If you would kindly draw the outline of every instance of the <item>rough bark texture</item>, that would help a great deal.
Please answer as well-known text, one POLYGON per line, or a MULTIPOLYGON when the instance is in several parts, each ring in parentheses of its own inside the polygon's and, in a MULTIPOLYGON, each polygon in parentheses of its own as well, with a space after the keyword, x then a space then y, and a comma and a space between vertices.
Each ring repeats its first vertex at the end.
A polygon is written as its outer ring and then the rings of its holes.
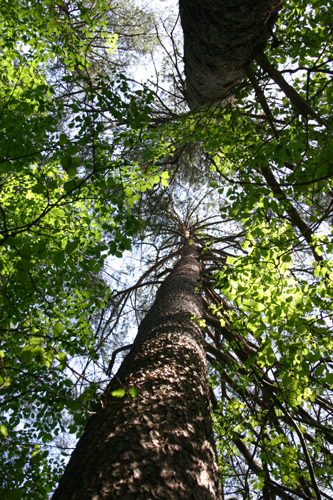
POLYGON ((190 107, 194 108, 200 105, 215 104, 221 101, 244 76, 244 68, 266 44, 271 34, 271 29, 277 18, 277 13, 284 0, 179 0, 181 21, 184 34, 184 52, 187 98, 190 107))
POLYGON ((177 499, 206 500, 220 499, 220 482, 211 423, 205 352, 201 329, 190 318, 195 314, 199 319, 203 314, 200 293, 200 267, 196 248, 186 243, 180 260, 160 289, 154 304, 141 324, 132 349, 125 359, 105 394, 104 405, 91 419, 73 454, 65 473, 52 500, 82 500, 119 499, 126 500, 177 499), (111 396, 111 391, 119 387, 141 389, 140 395, 133 399, 129 396, 119 399, 111 396))

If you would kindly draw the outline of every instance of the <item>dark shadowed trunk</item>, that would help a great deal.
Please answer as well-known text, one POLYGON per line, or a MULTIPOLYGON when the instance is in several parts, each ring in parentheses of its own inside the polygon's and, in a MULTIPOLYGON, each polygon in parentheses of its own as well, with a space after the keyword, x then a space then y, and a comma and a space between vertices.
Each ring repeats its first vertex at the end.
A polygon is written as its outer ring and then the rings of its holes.
POLYGON ((219 103, 244 76, 244 68, 266 44, 271 34, 272 27, 277 18, 277 13, 284 0, 179 0, 180 13, 184 36, 184 51, 187 99, 191 108, 204 104, 219 103))
POLYGON ((103 398, 104 404, 91 419, 73 454, 53 500, 102 500, 118 498, 124 500, 178 499, 207 500, 220 499, 220 483, 209 408, 209 392, 202 330, 191 319, 195 314, 198 319, 203 315, 200 287, 200 267, 197 248, 186 241, 180 260, 160 289, 154 304, 141 324, 132 349, 125 359, 103 398), (132 387, 141 389, 139 396, 118 398, 111 396, 111 392, 120 387, 127 389, 132 387))

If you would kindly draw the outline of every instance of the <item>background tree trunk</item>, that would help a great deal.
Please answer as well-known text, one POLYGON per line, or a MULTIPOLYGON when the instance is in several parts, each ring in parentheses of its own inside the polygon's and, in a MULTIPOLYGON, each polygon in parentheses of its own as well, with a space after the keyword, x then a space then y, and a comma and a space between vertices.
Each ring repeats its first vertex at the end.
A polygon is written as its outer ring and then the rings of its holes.
POLYGON ((180 260, 161 287, 154 304, 141 324, 133 346, 104 395, 102 408, 91 418, 73 454, 53 500, 92 500, 120 498, 124 500, 157 499, 173 499, 210 500, 220 498, 220 482, 210 415, 208 381, 202 331, 191 319, 195 314, 198 319, 203 315, 200 287, 200 267, 197 248, 186 241, 180 260), (128 395, 122 398, 112 397, 111 392, 120 387, 127 390, 132 387, 141 389, 139 396, 133 399, 128 395))
POLYGON ((187 99, 190 107, 194 108, 201 104, 219 103, 244 76, 244 66, 253 59, 257 51, 263 48, 271 35, 272 26, 277 19, 277 13, 284 0, 179 0, 181 21, 184 34, 184 51, 187 99))

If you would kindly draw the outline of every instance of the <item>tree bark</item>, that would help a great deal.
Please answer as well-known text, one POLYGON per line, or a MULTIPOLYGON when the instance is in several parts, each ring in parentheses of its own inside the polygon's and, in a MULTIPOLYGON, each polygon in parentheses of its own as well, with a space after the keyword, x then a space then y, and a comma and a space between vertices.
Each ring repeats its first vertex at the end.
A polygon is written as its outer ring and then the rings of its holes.
POLYGON ((179 0, 181 21, 184 34, 184 54, 187 100, 189 105, 192 109, 201 105, 217 104, 230 93, 231 89, 243 79, 245 66, 254 59, 256 53, 264 48, 271 34, 272 27, 277 18, 278 11, 281 7, 283 0, 179 0))
POLYGON ((104 395, 103 405, 90 420, 73 454, 52 500, 107 500, 111 499, 134 500, 168 499, 209 500, 220 499, 220 481, 210 414, 209 393, 203 335, 199 326, 190 319, 195 315, 202 318, 203 310, 200 292, 201 282, 197 248, 186 241, 182 251, 181 258, 160 289, 154 304, 141 324, 132 348, 104 395), (111 392, 120 387, 127 390, 132 387, 140 389, 139 397, 132 398, 128 395, 122 398, 112 397, 111 392))

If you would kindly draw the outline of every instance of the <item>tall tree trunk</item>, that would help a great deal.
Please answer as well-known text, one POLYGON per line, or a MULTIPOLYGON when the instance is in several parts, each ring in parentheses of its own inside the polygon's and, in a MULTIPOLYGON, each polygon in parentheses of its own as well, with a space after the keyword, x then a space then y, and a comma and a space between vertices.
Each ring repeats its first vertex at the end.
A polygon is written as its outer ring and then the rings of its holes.
POLYGON ((277 13, 284 0, 179 0, 180 14, 184 35, 184 52, 187 100, 190 107, 194 108, 201 104, 212 104, 217 103, 223 99, 237 83, 241 81, 244 75, 244 68, 266 44, 271 34, 272 27, 277 18, 277 13))
POLYGON ((103 407, 91 418, 75 450, 52 500, 105 500, 118 498, 123 500, 180 499, 203 500, 220 499, 220 482, 210 415, 209 392, 202 330, 190 319, 195 315, 199 319, 203 314, 200 292, 201 282, 197 248, 186 241, 180 260, 161 287, 154 304, 141 324, 132 349, 125 359, 105 394, 103 407), (120 387, 127 389, 132 387, 140 389, 140 395, 133 399, 129 396, 118 398, 111 396, 111 392, 120 387))

